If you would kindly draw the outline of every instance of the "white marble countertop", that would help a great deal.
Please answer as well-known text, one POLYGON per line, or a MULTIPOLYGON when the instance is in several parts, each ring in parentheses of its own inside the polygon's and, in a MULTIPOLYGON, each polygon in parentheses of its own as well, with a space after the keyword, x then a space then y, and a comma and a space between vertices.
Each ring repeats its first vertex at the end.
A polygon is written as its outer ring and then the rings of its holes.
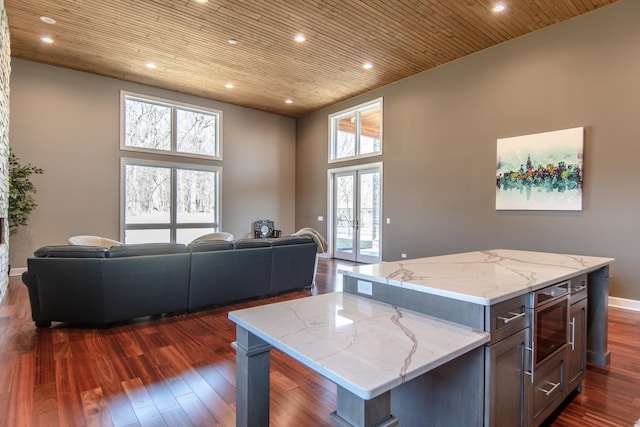
POLYGON ((331 293, 229 312, 229 319, 288 355, 363 399, 368 400, 489 342, 489 333, 470 330, 466 327, 350 294, 331 293))
POLYGON ((357 266, 350 269, 341 269, 339 273, 359 279, 383 282, 391 285, 483 305, 491 305, 561 281, 578 274, 589 272, 611 263, 615 259, 589 256, 498 249, 424 258, 357 266))

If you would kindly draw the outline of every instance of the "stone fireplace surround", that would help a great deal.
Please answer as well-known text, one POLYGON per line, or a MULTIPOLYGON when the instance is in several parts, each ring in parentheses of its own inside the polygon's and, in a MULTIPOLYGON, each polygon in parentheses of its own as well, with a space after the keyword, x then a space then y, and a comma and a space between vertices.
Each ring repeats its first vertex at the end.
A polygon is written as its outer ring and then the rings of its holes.
POLYGON ((9 248, 8 239, 8 225, 5 220, 7 216, 8 206, 8 165, 9 143, 9 114, 10 64, 10 37, 8 21, 4 3, 4 0, 0 0, 0 217, 5 226, 0 228, 1 237, 0 238, 0 299, 1 301, 7 291, 9 270, 8 259, 9 248))

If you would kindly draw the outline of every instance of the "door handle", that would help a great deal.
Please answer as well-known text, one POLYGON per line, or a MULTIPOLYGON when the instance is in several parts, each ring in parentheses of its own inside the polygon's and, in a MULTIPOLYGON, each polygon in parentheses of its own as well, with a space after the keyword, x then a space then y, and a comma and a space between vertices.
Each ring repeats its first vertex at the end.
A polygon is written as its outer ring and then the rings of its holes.
POLYGON ((571 350, 575 352, 575 317, 570 321, 571 329, 571 339, 569 343, 571 346, 571 350))
POLYGON ((535 355, 534 350, 534 342, 531 342, 531 347, 524 347, 526 351, 527 350, 530 351, 531 355, 530 360, 530 371, 528 372, 525 371, 525 374, 529 375, 531 379, 531 382, 533 385, 534 381, 534 363, 535 363, 534 359, 535 355))

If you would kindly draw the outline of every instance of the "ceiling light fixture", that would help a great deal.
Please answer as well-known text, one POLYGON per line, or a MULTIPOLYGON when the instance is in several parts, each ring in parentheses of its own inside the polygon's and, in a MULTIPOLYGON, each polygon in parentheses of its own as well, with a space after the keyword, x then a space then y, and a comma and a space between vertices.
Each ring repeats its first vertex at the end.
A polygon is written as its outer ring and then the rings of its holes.
POLYGON ((501 12, 505 10, 506 8, 506 6, 504 4, 500 3, 494 6, 492 10, 495 12, 501 12))
POLYGON ((208 2, 208 0, 195 0, 197 3, 204 4, 208 2))
POLYGON ((52 44, 54 42, 52 38, 49 36, 43 36, 40 38, 42 42, 49 44, 52 44))
POLYGON ((225 86, 227 89, 231 89, 235 87, 234 86, 232 83, 226 83, 225 86))
POLYGON ((365 62, 362 67, 365 69, 371 69, 373 67, 372 63, 368 62, 365 62))
POLYGON ((299 43, 301 43, 305 41, 306 39, 304 35, 302 34, 297 34, 294 38, 295 41, 299 43))
POLYGON ((285 103, 289 104, 293 103, 292 99, 288 98, 286 100, 285 98, 285 103))
POLYGON ((39 20, 40 19, 43 22, 49 24, 56 24, 56 20, 50 17, 46 16, 40 16, 39 20))
POLYGON ((229 40, 228 38, 228 43, 232 45, 234 45, 238 43, 237 39, 231 38, 229 40))
POLYGON ((146 65, 146 67, 152 69, 156 69, 157 67, 157 65, 155 63, 151 62, 147 62, 146 65))

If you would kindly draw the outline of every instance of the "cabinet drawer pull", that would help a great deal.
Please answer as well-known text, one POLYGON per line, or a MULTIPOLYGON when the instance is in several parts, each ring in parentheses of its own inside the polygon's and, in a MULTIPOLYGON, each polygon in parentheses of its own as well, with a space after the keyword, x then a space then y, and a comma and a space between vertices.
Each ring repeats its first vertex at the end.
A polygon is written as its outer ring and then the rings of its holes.
POLYGON ((510 312, 508 313, 512 316, 511 317, 507 317, 497 316, 498 319, 502 320, 505 324, 525 316, 525 312, 519 313, 510 312))
POLYGON ((581 291, 585 289, 587 286, 585 285, 581 285, 583 286, 579 286, 573 289, 572 288, 572 293, 576 293, 581 291))
POLYGON ((547 381, 546 383, 553 386, 550 390, 546 390, 542 388, 538 388, 538 390, 544 393, 545 393, 546 396, 548 396, 561 385, 561 382, 555 383, 556 384, 547 381))

